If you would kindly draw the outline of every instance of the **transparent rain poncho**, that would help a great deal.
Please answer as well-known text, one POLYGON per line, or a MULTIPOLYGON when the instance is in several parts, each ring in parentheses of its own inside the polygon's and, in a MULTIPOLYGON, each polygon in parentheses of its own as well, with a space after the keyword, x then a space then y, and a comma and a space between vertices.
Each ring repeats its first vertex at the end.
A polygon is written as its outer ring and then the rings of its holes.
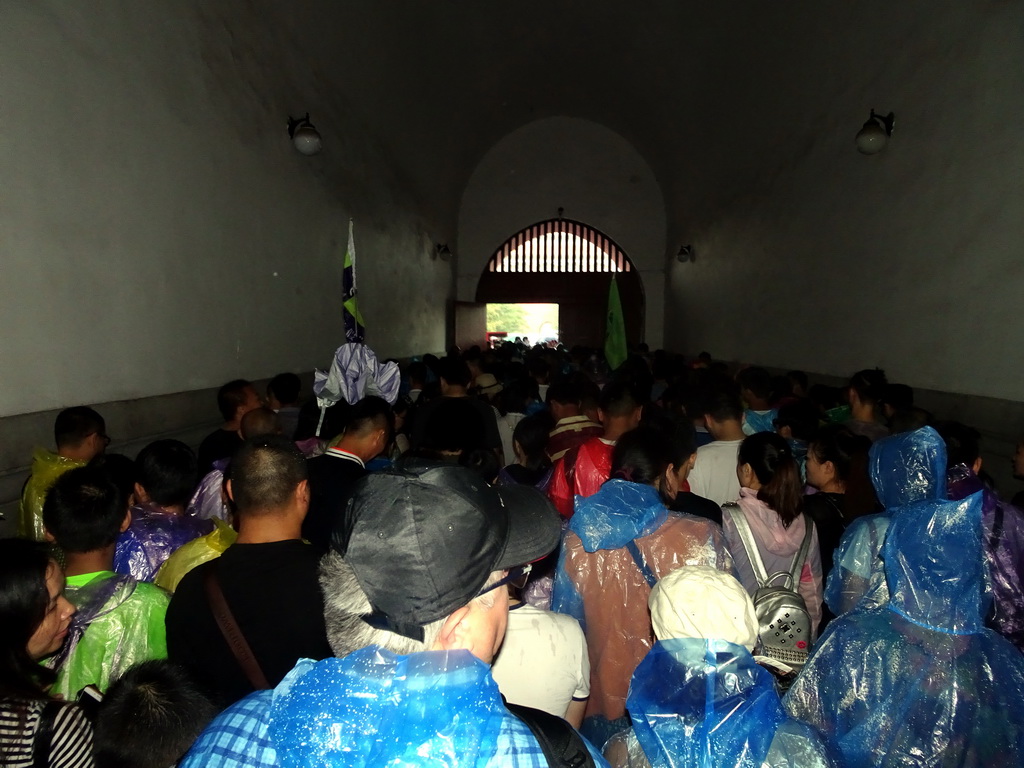
POLYGON ((895 435, 875 442, 870 449, 869 466, 872 482, 878 498, 884 506, 884 512, 858 518, 848 526, 835 552, 833 569, 827 578, 824 596, 825 602, 837 617, 855 608, 863 600, 866 605, 883 606, 888 598, 882 563, 879 556, 894 509, 917 501, 946 498, 946 451, 944 442, 937 432, 929 426, 912 432, 895 435))
POLYGON ((632 672, 655 643, 647 603, 651 587, 625 545, 634 540, 646 565, 657 578, 684 565, 710 566, 731 573, 734 568, 719 527, 706 519, 667 511, 655 487, 616 479, 606 482, 594 496, 577 498, 575 511, 564 539, 555 576, 552 610, 569 614, 580 620, 586 634, 591 662, 591 693, 585 716, 600 716, 611 722, 624 716, 626 696, 632 672))
POLYGON ((184 576, 190 571, 202 564, 218 557, 237 540, 237 532, 226 523, 218 519, 213 518, 214 529, 210 533, 188 542, 170 556, 159 569, 153 583, 162 588, 173 593, 184 576))
POLYGON ((149 660, 167 658, 164 618, 170 595, 152 584, 137 581, 130 577, 105 571, 70 577, 64 594, 77 609, 64 647, 51 664, 57 671, 57 679, 49 692, 51 696, 61 696, 70 702, 86 685, 94 685, 104 692, 111 681, 136 664, 149 660))
POLYGON ((816 726, 847 766, 1020 766, 1024 760, 1024 656, 1006 640, 983 625, 988 603, 982 536, 982 494, 975 494, 961 501, 920 501, 894 510, 882 554, 890 599, 881 607, 860 607, 833 623, 783 701, 789 714, 816 726))
POLYGON ((947 478, 950 499, 957 500, 980 491, 983 499, 983 519, 984 539, 993 599, 993 610, 988 619, 988 626, 1011 641, 1019 649, 1024 652, 1024 545, 1024 512, 1000 499, 996 493, 985 485, 967 465, 959 464, 949 469, 947 478))
POLYGON ((19 509, 19 536, 37 541, 45 541, 45 530, 42 517, 42 511, 47 492, 62 474, 72 469, 85 466, 86 462, 63 457, 46 449, 39 448, 34 451, 31 473, 23 489, 19 509))
POLYGON ((833 764, 820 737, 814 729, 785 716, 771 674, 757 664, 746 648, 722 640, 674 639, 659 642, 639 665, 632 678, 627 705, 633 724, 632 730, 614 738, 605 751, 613 767, 622 768, 802 768, 825 768, 833 764))
POLYGON ((131 522, 128 529, 121 533, 116 543, 114 559, 114 572, 129 575, 140 581, 153 581, 157 572, 166 560, 183 545, 212 531, 214 525, 209 521, 166 512, 155 506, 143 504, 131 507, 131 522))

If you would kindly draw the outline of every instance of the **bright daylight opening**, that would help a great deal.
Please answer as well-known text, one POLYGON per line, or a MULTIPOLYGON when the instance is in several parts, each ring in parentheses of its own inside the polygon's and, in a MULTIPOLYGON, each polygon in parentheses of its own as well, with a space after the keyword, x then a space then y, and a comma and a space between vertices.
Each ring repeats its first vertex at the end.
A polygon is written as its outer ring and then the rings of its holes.
POLYGON ((488 339, 505 338, 512 340, 516 337, 528 337, 530 343, 558 342, 559 312, 559 304, 504 304, 490 303, 486 305, 488 339))

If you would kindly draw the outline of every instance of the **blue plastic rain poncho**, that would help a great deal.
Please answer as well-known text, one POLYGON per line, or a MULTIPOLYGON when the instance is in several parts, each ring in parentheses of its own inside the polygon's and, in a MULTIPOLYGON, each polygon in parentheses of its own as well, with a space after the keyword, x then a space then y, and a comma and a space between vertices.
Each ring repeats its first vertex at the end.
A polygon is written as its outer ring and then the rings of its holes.
POLYGON ((984 537, 994 608, 988 619, 988 626, 1011 641, 1019 649, 1024 652, 1024 554, 1024 512, 1010 504, 1003 502, 994 491, 987 487, 967 465, 959 464, 949 469, 948 478, 949 498, 958 500, 980 491, 983 495, 983 521, 984 537))
POLYGON ((983 545, 981 493, 960 501, 923 501, 894 509, 883 552, 890 601, 881 607, 860 607, 834 622, 784 700, 788 713, 817 727, 847 766, 1021 766, 1024 762, 1024 656, 1005 639, 983 626, 988 603, 983 545))
POLYGON ((632 733, 617 737, 625 749, 609 745, 605 752, 614 766, 633 768, 735 768, 785 767, 814 768, 833 765, 819 735, 810 727, 785 716, 771 674, 758 665, 745 647, 722 640, 672 639, 659 642, 639 665, 632 679, 626 706, 634 723, 632 733))
POLYGON ((163 563, 178 549, 185 544, 212 531, 214 524, 210 521, 169 513, 155 505, 142 504, 131 507, 131 522, 127 530, 121 533, 116 543, 114 559, 114 572, 131 576, 139 581, 152 582, 163 563))
POLYGON ((749 436, 755 434, 763 432, 775 432, 775 421, 778 416, 778 409, 772 409, 760 411, 751 409, 744 410, 744 422, 742 428, 744 434, 749 436))
MULTIPOLYGON (((552 609, 579 618, 586 634, 591 664, 591 693, 585 716, 614 721, 623 717, 630 676, 654 643, 647 603, 651 585, 626 546, 633 540, 650 575, 656 579, 684 565, 707 565, 731 573, 734 567, 719 526, 708 520, 666 510, 657 489, 651 486, 616 479, 606 482, 594 496, 576 498, 576 507, 565 537, 556 570, 552 609)), ((597 740, 601 740, 596 730, 585 730, 597 740)))
POLYGON ((529 730, 506 709, 488 667, 466 651, 417 653, 403 656, 372 646, 355 651, 342 659, 332 658, 317 662, 302 659, 275 690, 257 692, 229 708, 202 734, 181 764, 185 768, 247 765, 251 766, 376 768, 380 766, 436 766, 440 768, 480 768, 503 765, 537 765, 538 745, 529 730))
POLYGON ((872 482, 878 498, 884 506, 884 512, 858 518, 848 526, 834 555, 834 568, 827 578, 824 598, 826 603, 835 616, 840 616, 857 606, 863 600, 874 607, 885 604, 887 596, 883 567, 879 556, 894 509, 917 501, 946 498, 946 451, 944 442, 937 432, 929 426, 912 432, 899 434, 875 442, 870 449, 869 466, 872 482))

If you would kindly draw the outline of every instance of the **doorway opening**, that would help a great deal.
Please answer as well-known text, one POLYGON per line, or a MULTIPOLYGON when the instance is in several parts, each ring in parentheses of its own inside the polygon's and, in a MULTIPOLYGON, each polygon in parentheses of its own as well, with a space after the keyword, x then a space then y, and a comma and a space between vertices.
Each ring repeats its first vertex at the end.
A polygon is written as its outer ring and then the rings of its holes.
POLYGON ((530 343, 557 344, 559 337, 559 305, 555 303, 487 303, 487 333, 489 339, 497 338, 513 340, 517 337, 528 339, 530 343))

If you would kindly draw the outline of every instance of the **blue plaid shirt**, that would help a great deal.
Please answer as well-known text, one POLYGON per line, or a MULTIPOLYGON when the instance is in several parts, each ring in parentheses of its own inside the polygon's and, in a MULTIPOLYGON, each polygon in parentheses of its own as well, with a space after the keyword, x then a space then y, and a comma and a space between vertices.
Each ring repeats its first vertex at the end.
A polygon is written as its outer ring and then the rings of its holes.
MULTIPOLYGON (((254 693, 234 704, 217 717, 203 733, 180 764, 180 768, 280 768, 277 751, 267 732, 274 691, 268 690, 254 693)), ((494 754, 485 765, 489 768, 546 768, 548 763, 540 746, 528 727, 509 712, 502 720, 494 754)), ((607 768, 607 762, 587 743, 597 766, 607 768)))

